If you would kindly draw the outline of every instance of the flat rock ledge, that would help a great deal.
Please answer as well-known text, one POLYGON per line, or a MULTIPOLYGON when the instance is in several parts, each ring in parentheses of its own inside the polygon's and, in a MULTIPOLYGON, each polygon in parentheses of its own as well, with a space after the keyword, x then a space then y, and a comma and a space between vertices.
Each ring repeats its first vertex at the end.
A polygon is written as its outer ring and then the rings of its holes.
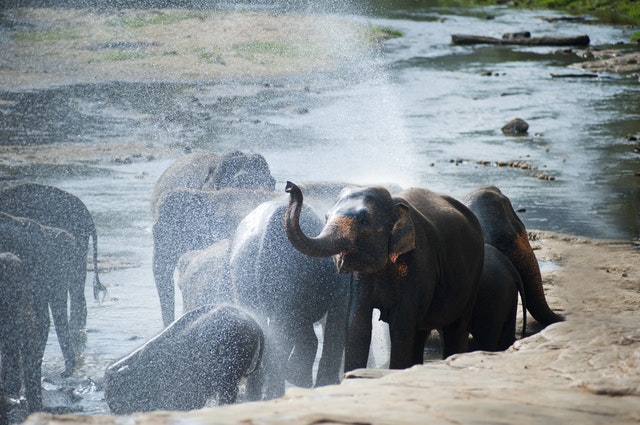
POLYGON ((561 266, 544 270, 543 275, 548 300, 553 309, 566 315, 567 321, 550 326, 538 333, 518 341, 504 353, 473 352, 400 371, 380 370, 360 370, 351 372, 342 384, 310 390, 292 389, 282 399, 199 410, 186 413, 158 412, 123 417, 34 414, 25 421, 27 425, 84 424, 142 425, 147 424, 385 424, 557 424, 562 423, 591 424, 640 424, 640 251, 637 243, 614 241, 589 240, 544 232, 533 232, 531 240, 539 259, 553 262, 561 266))

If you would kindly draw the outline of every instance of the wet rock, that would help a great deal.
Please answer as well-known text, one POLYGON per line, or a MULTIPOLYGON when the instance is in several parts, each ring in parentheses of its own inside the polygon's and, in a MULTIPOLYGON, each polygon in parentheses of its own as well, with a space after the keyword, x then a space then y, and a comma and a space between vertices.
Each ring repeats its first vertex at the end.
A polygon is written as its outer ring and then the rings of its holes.
POLYGON ((522 135, 526 135, 529 127, 528 123, 523 120, 519 118, 515 118, 502 127, 502 131, 505 135, 514 136, 522 135))

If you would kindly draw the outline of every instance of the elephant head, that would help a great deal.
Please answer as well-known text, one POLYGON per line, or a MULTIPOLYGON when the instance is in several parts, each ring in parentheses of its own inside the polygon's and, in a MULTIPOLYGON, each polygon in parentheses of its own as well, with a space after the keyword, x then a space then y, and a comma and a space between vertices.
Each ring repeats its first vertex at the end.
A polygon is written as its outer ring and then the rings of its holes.
POLYGON ((546 300, 542 284, 542 277, 536 257, 529 242, 526 228, 515 212, 509 199, 495 186, 479 188, 465 197, 465 203, 479 219, 486 244, 492 245, 507 256, 520 275, 523 283, 528 310, 536 320, 544 326, 564 320, 563 317, 552 311, 546 300))
POLYGON ((264 157, 258 154, 247 154, 240 151, 233 151, 225 154, 221 157, 218 166, 211 169, 203 188, 217 190, 228 188, 252 189, 275 190, 275 179, 271 176, 269 167, 264 157))
POLYGON ((380 187, 370 187, 364 188, 352 186, 343 189, 337 201, 327 214, 327 222, 319 235, 315 237, 308 237, 300 230, 299 219, 303 199, 302 192, 294 183, 287 182, 286 191, 290 193, 290 201, 285 220, 286 233, 293 246, 301 252, 311 257, 325 257, 332 256, 339 272, 344 273, 358 272, 370 274, 382 270, 390 261, 394 263, 400 255, 415 248, 415 230, 406 205, 400 201, 394 200, 387 189, 380 187))

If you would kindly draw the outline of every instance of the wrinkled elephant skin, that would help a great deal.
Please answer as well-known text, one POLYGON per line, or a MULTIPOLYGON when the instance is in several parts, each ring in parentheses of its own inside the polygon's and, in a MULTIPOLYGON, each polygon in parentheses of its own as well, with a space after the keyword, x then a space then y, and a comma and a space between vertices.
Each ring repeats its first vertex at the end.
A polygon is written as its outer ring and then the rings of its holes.
POLYGON ((0 211, 13 216, 29 218, 38 222, 43 225, 62 229, 72 234, 76 241, 76 248, 73 260, 73 267, 69 270, 70 286, 69 294, 70 298, 70 327, 73 335, 81 337, 86 325, 87 309, 85 297, 85 287, 87 272, 87 260, 89 237, 93 242, 94 295, 97 300, 100 292, 107 291, 99 281, 97 258, 97 233, 93 218, 86 206, 80 199, 73 195, 56 187, 32 183, 25 183, 0 191, 0 211))
POLYGON ((464 200, 465 204, 471 209, 478 218, 482 227, 485 242, 500 250, 511 262, 520 275, 524 287, 527 309, 538 322, 544 326, 561 321, 563 317, 552 311, 546 300, 542 284, 542 278, 537 260, 529 242, 526 228, 515 212, 510 201, 497 187, 489 186, 480 188, 469 194, 464 200))
POLYGON ((519 293, 521 294, 523 309, 523 321, 522 336, 526 331, 526 301, 522 282, 519 274, 505 255, 491 245, 485 244, 485 254, 483 270, 480 282, 480 286, 474 307, 470 327, 470 331, 473 337, 474 349, 486 351, 500 351, 505 350, 515 342, 516 319, 519 293))
POLYGON ((0 213, 0 275, 0 312, 0 355, 2 359, 0 378, 4 391, 13 396, 18 395, 22 386, 24 387, 28 413, 42 410, 41 366, 50 326, 49 308, 53 319, 65 364, 64 377, 72 374, 76 363, 75 352, 72 345, 67 313, 67 301, 71 271, 74 266, 74 256, 77 245, 74 236, 61 229, 43 226, 32 220, 0 213))
MULTIPOLYGON (((285 378, 295 385, 305 387, 312 387, 312 369, 318 344, 314 329, 314 323, 319 321, 326 315, 324 330, 324 343, 315 385, 338 384, 344 343, 344 327, 347 303, 348 278, 338 275, 329 258, 321 259, 304 256, 292 247, 284 233, 284 218, 287 207, 287 200, 283 198, 261 204, 239 224, 232 244, 230 256, 231 279, 238 303, 256 314, 265 328, 267 340, 264 363, 264 390, 253 389, 253 398, 279 398, 284 392, 285 378)), ((314 234, 322 229, 323 221, 312 208, 306 207, 302 212, 302 225, 306 231, 314 234)))
POLYGON ((392 196, 387 189, 379 187, 348 187, 343 190, 332 209, 327 213, 327 222, 317 237, 309 237, 299 228, 299 217, 303 200, 301 190, 289 181, 286 190, 291 194, 285 225, 287 237, 298 250, 307 255, 318 257, 332 256, 337 267, 342 273, 354 273, 346 343, 345 371, 365 367, 371 338, 371 316, 373 308, 380 309, 382 319, 389 323, 391 342, 390 368, 403 368, 422 363, 426 337, 432 329, 442 329, 444 357, 467 350, 468 328, 483 266, 484 246, 481 227, 475 215, 459 202, 449 197, 437 194, 426 189, 409 189, 392 196))
POLYGON ((250 315, 233 306, 205 305, 186 313, 137 350, 108 367, 104 379, 106 400, 113 414, 123 414, 159 410, 190 410, 202 408, 210 397, 217 396, 218 404, 236 403, 239 381, 253 372, 260 362, 264 342, 262 330, 250 315))
POLYGON ((152 198, 154 251, 153 256, 153 272, 159 297, 163 322, 165 326, 173 321, 175 314, 175 290, 173 274, 179 258, 188 251, 201 250, 223 239, 232 237, 236 227, 242 218, 261 203, 274 198, 275 181, 270 173, 268 165, 261 155, 233 151, 220 155, 209 153, 193 153, 177 159, 161 176, 155 186, 152 198))

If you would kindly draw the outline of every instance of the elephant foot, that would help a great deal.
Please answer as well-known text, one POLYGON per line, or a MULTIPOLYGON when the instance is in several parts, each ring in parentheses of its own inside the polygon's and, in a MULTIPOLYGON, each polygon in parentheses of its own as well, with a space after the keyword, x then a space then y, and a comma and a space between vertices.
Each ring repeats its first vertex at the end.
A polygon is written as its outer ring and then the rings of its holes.
POLYGON ((335 377, 331 377, 321 376, 319 375, 316 380, 315 387, 318 387, 330 385, 335 385, 340 383, 340 377, 336 375, 335 377))
POLYGON ((83 351, 86 346, 87 338, 87 333, 86 329, 71 329, 71 339, 75 352, 79 353, 83 351))
POLYGON ((65 368, 64 372, 61 373, 61 377, 63 378, 67 378, 71 376, 72 376, 73 373, 76 365, 75 361, 71 362, 65 362, 65 368))

